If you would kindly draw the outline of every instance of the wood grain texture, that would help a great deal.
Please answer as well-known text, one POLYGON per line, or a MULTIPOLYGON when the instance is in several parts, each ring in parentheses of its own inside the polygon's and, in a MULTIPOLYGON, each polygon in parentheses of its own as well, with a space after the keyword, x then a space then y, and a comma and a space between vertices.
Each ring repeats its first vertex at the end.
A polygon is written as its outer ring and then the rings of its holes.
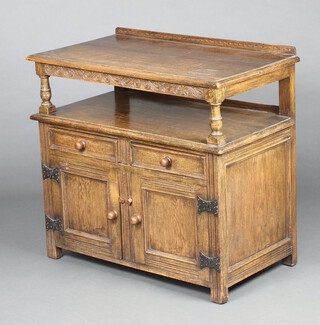
POLYGON ((268 52, 277 53, 296 54, 296 49, 292 46, 288 46, 274 45, 259 43, 238 41, 230 40, 209 38, 205 37, 193 36, 177 34, 172 34, 142 30, 133 29, 118 27, 116 30, 116 34, 120 35, 124 35, 157 39, 182 42, 205 45, 226 47, 243 49, 247 49, 268 52))
MULTIPOLYGON (((289 235, 292 241, 292 253, 290 256, 283 260, 283 264, 293 266, 297 263, 297 232, 296 199, 296 126, 294 125, 291 130, 290 155, 290 163, 288 168, 290 175, 290 200, 291 204, 289 205, 290 211, 290 220, 288 220, 289 235)), ((295 68, 291 67, 289 78, 288 78, 279 82, 279 103, 280 113, 288 115, 295 121, 295 68)))
POLYGON ((197 195, 207 198, 206 186, 201 185, 187 179, 181 185, 181 177, 177 177, 152 171, 148 173, 134 167, 131 178, 132 194, 134 201, 130 210, 132 215, 141 215, 143 219, 142 223, 131 226, 132 234, 132 244, 134 259, 136 262, 152 266, 157 265, 157 267, 167 269, 174 273, 185 274, 193 273, 193 277, 207 281, 209 280, 209 269, 199 270, 198 264, 200 251, 208 253, 209 246, 207 229, 210 216, 206 213, 202 213, 200 217, 197 213, 197 195))
POLYGON ((36 62, 36 72, 41 79, 41 93, 42 103, 38 112, 48 114, 54 112, 55 108, 50 101, 51 93, 48 76, 54 76, 109 84, 114 86, 209 101, 211 108, 209 123, 211 131, 206 137, 207 143, 217 146, 223 146, 227 141, 222 128, 221 104, 224 99, 267 84, 287 78, 290 70, 299 59, 295 54, 295 47, 268 45, 264 44, 213 39, 118 28, 115 35, 79 44, 28 56, 27 59, 36 62))
POLYGON ((230 249, 229 258, 229 265, 233 265, 257 252, 262 250, 288 237, 287 220, 289 217, 287 195, 288 188, 287 184, 288 178, 287 166, 289 162, 288 150, 286 142, 266 150, 258 154, 238 158, 227 165, 226 175, 227 187, 227 212, 229 245, 230 249))
POLYGON ((280 80, 279 83, 279 108, 280 114, 288 116, 295 118, 295 67, 293 66, 289 69, 288 73, 288 77, 280 80))
POLYGON ((52 104, 50 100, 52 95, 51 94, 51 90, 49 80, 49 76, 47 75, 41 75, 40 78, 41 81, 40 94, 42 101, 42 102, 39 108, 39 112, 41 113, 48 114, 54 112, 56 109, 56 107, 52 104))
POLYGON ((164 171, 167 173, 172 173, 190 176, 200 178, 205 178, 205 167, 204 162, 205 158, 204 155, 196 155, 192 153, 177 151, 167 148, 168 149, 147 146, 142 144, 136 143, 132 143, 131 148, 131 162, 133 166, 137 166, 146 169, 151 169, 160 171, 164 171), (163 167, 161 164, 161 160, 164 158, 170 159, 171 163, 168 167, 163 167))
MULTIPOLYGON (((58 214, 53 210, 54 202, 56 185, 48 179, 44 180, 43 181, 44 209, 44 215, 48 216, 53 219, 56 219, 62 216, 61 215, 59 209, 58 214)), ((49 167, 51 167, 50 164, 48 146, 48 125, 41 123, 39 123, 40 145, 41 158, 41 162, 45 164, 49 167)), ((62 255, 62 249, 59 247, 57 247, 55 235, 55 230, 47 230, 46 233, 46 248, 47 256, 54 259, 59 259, 62 255)))
POLYGON ((129 260, 125 259, 120 260, 112 257, 103 250, 97 247, 93 247, 85 243, 76 241, 62 236, 57 236, 57 242, 59 246, 65 249, 94 257, 114 263, 126 266, 140 270, 183 281, 206 287, 210 287, 208 281, 199 278, 199 271, 193 271, 189 269, 180 271, 180 269, 173 266, 168 265, 168 268, 160 267, 154 261, 148 265, 136 263, 129 260))
POLYGON ((65 130, 57 128, 49 128, 50 141, 49 145, 51 149, 56 150, 60 150, 79 154, 83 156, 88 156, 102 159, 110 161, 116 161, 117 153, 117 140, 113 138, 110 138, 98 136, 93 136, 88 134, 76 132, 72 132, 65 130), (83 142, 85 148, 76 148, 76 144, 83 142))
POLYGON ((297 224, 296 191, 296 130, 295 125, 291 130, 290 153, 290 163, 288 169, 289 174, 290 172, 290 184, 289 182, 290 190, 290 203, 288 207, 290 211, 290 217, 287 221, 287 225, 289 232, 289 237, 291 238, 292 246, 292 250, 291 254, 283 260, 283 265, 294 266, 297 264, 297 251, 298 247, 297 242, 297 224))
POLYGON ((84 233, 88 236, 92 237, 96 239, 105 238, 109 238, 107 224, 108 206, 106 198, 108 198, 107 184, 105 184, 101 181, 75 175, 69 174, 64 181, 64 191, 63 195, 66 201, 66 209, 64 213, 65 220, 67 231, 81 234, 84 233))
POLYGON ((290 189, 290 145, 291 128, 278 131, 274 124, 270 135, 243 147, 238 147, 223 155, 204 154, 200 151, 186 151, 134 142, 121 138, 114 142, 114 138, 55 128, 46 129, 46 135, 53 131, 63 132, 60 141, 53 146, 50 137, 46 136, 47 151, 56 158, 49 160, 50 166, 74 166, 70 182, 66 182, 66 177, 62 175, 62 186, 65 190, 60 193, 59 184, 51 183, 53 190, 51 205, 55 215, 63 215, 65 222, 70 214, 73 221, 64 234, 53 233, 54 245, 144 270, 206 286, 211 289, 211 300, 217 303, 225 303, 228 298, 228 287, 286 256, 294 254, 294 230, 290 216, 292 195, 285 195, 290 189), (206 199, 219 199, 219 215, 197 214, 196 199, 198 195, 206 199), (97 142, 94 152, 101 150, 106 153, 99 158, 95 154, 85 155, 72 148, 73 141, 80 138, 97 142), (208 256, 220 256, 220 272, 207 269, 199 269, 199 251, 208 256), (172 157, 172 171, 159 165, 162 155, 172 157), (112 181, 113 187, 109 196, 114 203, 110 206, 104 199, 107 189, 103 183, 112 181), (105 223, 116 221, 116 236, 109 235, 105 223), (120 211, 119 218, 107 220, 108 210, 120 211), (139 223, 130 224, 130 218, 138 215, 142 217, 139 223), (143 149, 138 155, 130 154, 130 148, 143 149), (120 163, 118 176, 110 172, 116 165, 120 163), (246 219, 249 227, 238 228, 246 219), (114 161, 108 161, 108 157, 116 154, 114 161), (106 146, 98 148, 102 138, 106 146), (234 168, 231 175, 225 168, 234 168), (237 240, 239 234, 246 240, 242 241, 237 240), (241 216, 241 221, 234 216, 241 216), (72 134, 70 142, 68 135, 72 134))
POLYGON ((269 247, 250 256, 249 258, 245 259, 229 268, 228 285, 231 286, 248 277, 256 273, 277 262, 283 258, 292 255, 292 243, 289 239, 285 239, 269 247))
POLYGON ((214 198, 218 200, 218 218, 210 218, 210 229, 211 239, 210 248, 211 256, 220 256, 220 272, 211 271, 211 285, 210 289, 211 297, 211 301, 222 305, 228 301, 228 282, 229 250, 229 241, 226 205, 227 205, 226 186, 226 177, 223 156, 211 155, 208 158, 209 166, 211 174, 211 178, 209 182, 209 197, 210 199, 214 198))
POLYGON ((146 246, 147 252, 153 253, 166 256, 167 254, 174 255, 178 255, 183 258, 196 262, 197 250, 196 240, 197 240, 195 193, 179 193, 176 191, 168 192, 169 189, 158 183, 154 184, 142 185, 144 206, 146 217, 145 215, 146 246), (190 211, 194 211, 194 215, 190 215, 190 211))
POLYGON ((267 47, 261 46, 258 52, 259 45, 245 46, 240 49, 236 42, 224 41, 229 43, 229 47, 223 47, 223 39, 219 44, 213 40, 214 44, 199 44, 148 37, 143 37, 118 33, 118 34, 91 41, 54 50, 28 56, 26 59, 37 62, 52 65, 124 76, 200 87, 216 88, 229 79, 233 79, 233 83, 236 83, 252 74, 259 72, 259 75, 267 73, 288 63, 293 64, 299 60, 293 53, 293 48, 286 48, 281 54, 277 51, 282 48, 274 47, 274 53, 266 51, 267 47))
POLYGON ((192 86, 153 80, 147 80, 134 77, 91 71, 74 68, 69 68, 46 64, 42 66, 46 74, 52 76, 100 83, 133 89, 172 95, 177 96, 198 99, 205 99, 205 89, 201 87, 192 86))
POLYGON ((108 219, 108 212, 114 210, 119 211, 119 189, 117 168, 109 164, 105 165, 90 163, 80 157, 74 157, 70 154, 57 151, 50 151, 50 163, 60 168, 60 184, 54 184, 57 188, 54 198, 53 207, 56 213, 63 217, 63 235, 70 238, 103 248, 107 253, 114 257, 121 258, 122 254, 121 241, 121 217, 111 220, 108 219))
POLYGON ((59 258, 62 254, 62 248, 142 270, 204 286, 210 288, 212 301, 221 304, 227 302, 229 287, 278 261, 293 266, 297 260, 295 125, 295 75, 294 64, 299 60, 293 47, 244 42, 117 28, 116 35, 27 57, 36 62, 36 72, 41 79, 41 111, 30 118, 39 121, 41 153, 41 162, 59 172, 59 180, 48 178, 43 179, 45 215, 53 219, 62 219, 63 229, 49 229, 46 233, 48 257, 59 258), (50 101, 51 94, 49 75, 115 85, 115 91, 67 105, 56 109, 50 101), (228 97, 273 83, 279 82, 279 106, 267 105, 230 100, 228 97), (205 268, 203 262, 204 257, 208 259, 205 268))
POLYGON ((272 133, 275 126, 278 130, 286 128, 292 124, 292 120, 288 117, 282 116, 269 112, 259 111, 260 105, 256 111, 253 104, 245 110, 234 106, 222 106, 223 121, 224 125, 223 130, 227 143, 222 147, 208 146, 206 140, 209 130, 208 124, 209 108, 207 104, 191 100, 184 100, 173 97, 133 91, 126 91, 119 93, 111 92, 58 108, 56 112, 50 115, 36 114, 30 118, 48 123, 70 128, 92 132, 103 133, 116 136, 125 136, 139 140, 165 144, 193 150, 211 152, 218 154, 226 152, 237 146, 246 144, 268 135, 268 129, 272 133))

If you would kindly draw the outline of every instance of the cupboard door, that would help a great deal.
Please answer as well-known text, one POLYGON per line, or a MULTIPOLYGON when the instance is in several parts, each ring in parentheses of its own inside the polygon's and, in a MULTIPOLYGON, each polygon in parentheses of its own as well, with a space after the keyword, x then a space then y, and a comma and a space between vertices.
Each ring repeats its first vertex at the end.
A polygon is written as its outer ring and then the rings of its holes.
POLYGON ((129 219, 131 226, 132 256, 135 262, 142 263, 161 270, 164 275, 177 277, 182 279, 193 278, 199 281, 209 281, 209 269, 200 269, 199 265, 200 251, 207 255, 209 250, 209 217, 207 212, 198 213, 197 196, 207 198, 207 188, 190 181, 182 184, 167 175, 162 176, 156 173, 152 176, 145 177, 141 174, 133 172, 132 177, 132 204, 129 219))
POLYGON ((76 162, 66 161, 61 158, 53 158, 50 165, 59 167, 60 176, 60 180, 53 197, 53 205, 54 209, 59 209, 63 225, 63 230, 60 234, 60 241, 67 246, 80 247, 85 250, 93 251, 92 247, 100 253, 117 258, 122 258, 121 245, 121 224, 118 198, 119 194, 118 173, 116 167, 111 165, 102 169, 83 165, 78 165, 76 162))

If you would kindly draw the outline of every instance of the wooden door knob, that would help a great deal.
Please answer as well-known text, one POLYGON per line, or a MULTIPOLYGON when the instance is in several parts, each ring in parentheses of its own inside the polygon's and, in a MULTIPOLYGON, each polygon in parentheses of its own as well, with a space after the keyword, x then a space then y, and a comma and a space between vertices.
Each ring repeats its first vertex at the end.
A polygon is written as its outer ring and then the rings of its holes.
POLYGON ((84 140, 80 140, 75 143, 75 148, 80 151, 83 151, 86 147, 86 142, 84 140))
POLYGON ((109 220, 113 220, 117 218, 118 216, 118 212, 114 210, 113 210, 109 212, 107 216, 107 217, 109 220))
POLYGON ((170 157, 165 157, 160 160, 160 164, 162 167, 166 167, 167 168, 171 166, 172 165, 172 161, 170 157))
POLYGON ((133 215, 132 217, 131 215, 130 222, 133 226, 134 225, 138 224, 142 222, 142 216, 138 215, 133 215))

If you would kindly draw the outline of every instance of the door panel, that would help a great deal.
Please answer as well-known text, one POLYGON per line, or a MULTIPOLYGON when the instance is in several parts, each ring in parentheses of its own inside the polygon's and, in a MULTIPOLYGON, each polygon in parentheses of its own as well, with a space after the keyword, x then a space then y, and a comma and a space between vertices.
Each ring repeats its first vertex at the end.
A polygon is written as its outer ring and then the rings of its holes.
POLYGON ((107 180, 95 179, 93 175, 87 176, 71 173, 75 170, 69 171, 63 170, 62 185, 62 194, 64 210, 64 217, 65 231, 88 237, 94 239, 108 242, 110 237, 110 232, 106 221, 106 217, 110 208, 107 180))
POLYGON ((197 212, 197 195, 206 198, 206 186, 186 182, 185 184, 177 183, 174 179, 167 175, 162 176, 157 173, 152 176, 145 177, 137 172, 132 174, 132 196, 134 200, 131 211, 133 215, 141 215, 142 219, 142 223, 131 226, 133 249, 132 254, 135 262, 142 263, 160 268, 167 272, 188 274, 188 276, 203 280, 208 281, 209 277, 209 273, 208 269, 199 270, 199 255, 200 251, 208 255, 209 247, 209 218, 208 214, 204 212, 199 215, 197 212))
POLYGON ((107 220, 108 212, 114 210, 119 211, 119 205, 118 200, 119 196, 118 173, 115 167, 111 165, 104 170, 79 164, 64 158, 55 157, 50 160, 52 165, 59 166, 60 170, 60 192, 59 199, 62 203, 63 232, 60 239, 67 238, 82 242, 91 245, 99 246, 99 249, 103 249, 105 253, 117 258, 121 258, 121 221, 120 215, 114 220, 107 220))
POLYGON ((197 244, 196 223, 196 219, 192 213, 195 209, 194 193, 176 189, 170 191, 167 187, 163 193, 157 184, 148 183, 142 185, 143 210, 146 217, 144 225, 146 234, 145 235, 147 252, 151 251, 158 254, 169 254, 178 256, 185 259, 196 260, 196 248, 197 244))

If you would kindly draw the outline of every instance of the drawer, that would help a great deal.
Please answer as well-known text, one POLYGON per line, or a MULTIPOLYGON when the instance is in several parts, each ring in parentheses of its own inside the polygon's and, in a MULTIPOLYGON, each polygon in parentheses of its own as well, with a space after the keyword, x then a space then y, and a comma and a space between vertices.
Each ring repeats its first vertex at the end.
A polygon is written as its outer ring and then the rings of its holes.
POLYGON ((176 150, 148 146, 141 144, 135 143, 131 143, 131 164, 134 166, 157 170, 166 172, 170 173, 181 174, 199 178, 205 178, 205 156, 191 153, 175 151, 176 150))
POLYGON ((86 156, 98 158, 110 161, 116 161, 117 149, 117 139, 87 134, 85 133, 69 131, 56 128, 49 128, 49 145, 50 149, 56 150, 65 151, 86 156))

